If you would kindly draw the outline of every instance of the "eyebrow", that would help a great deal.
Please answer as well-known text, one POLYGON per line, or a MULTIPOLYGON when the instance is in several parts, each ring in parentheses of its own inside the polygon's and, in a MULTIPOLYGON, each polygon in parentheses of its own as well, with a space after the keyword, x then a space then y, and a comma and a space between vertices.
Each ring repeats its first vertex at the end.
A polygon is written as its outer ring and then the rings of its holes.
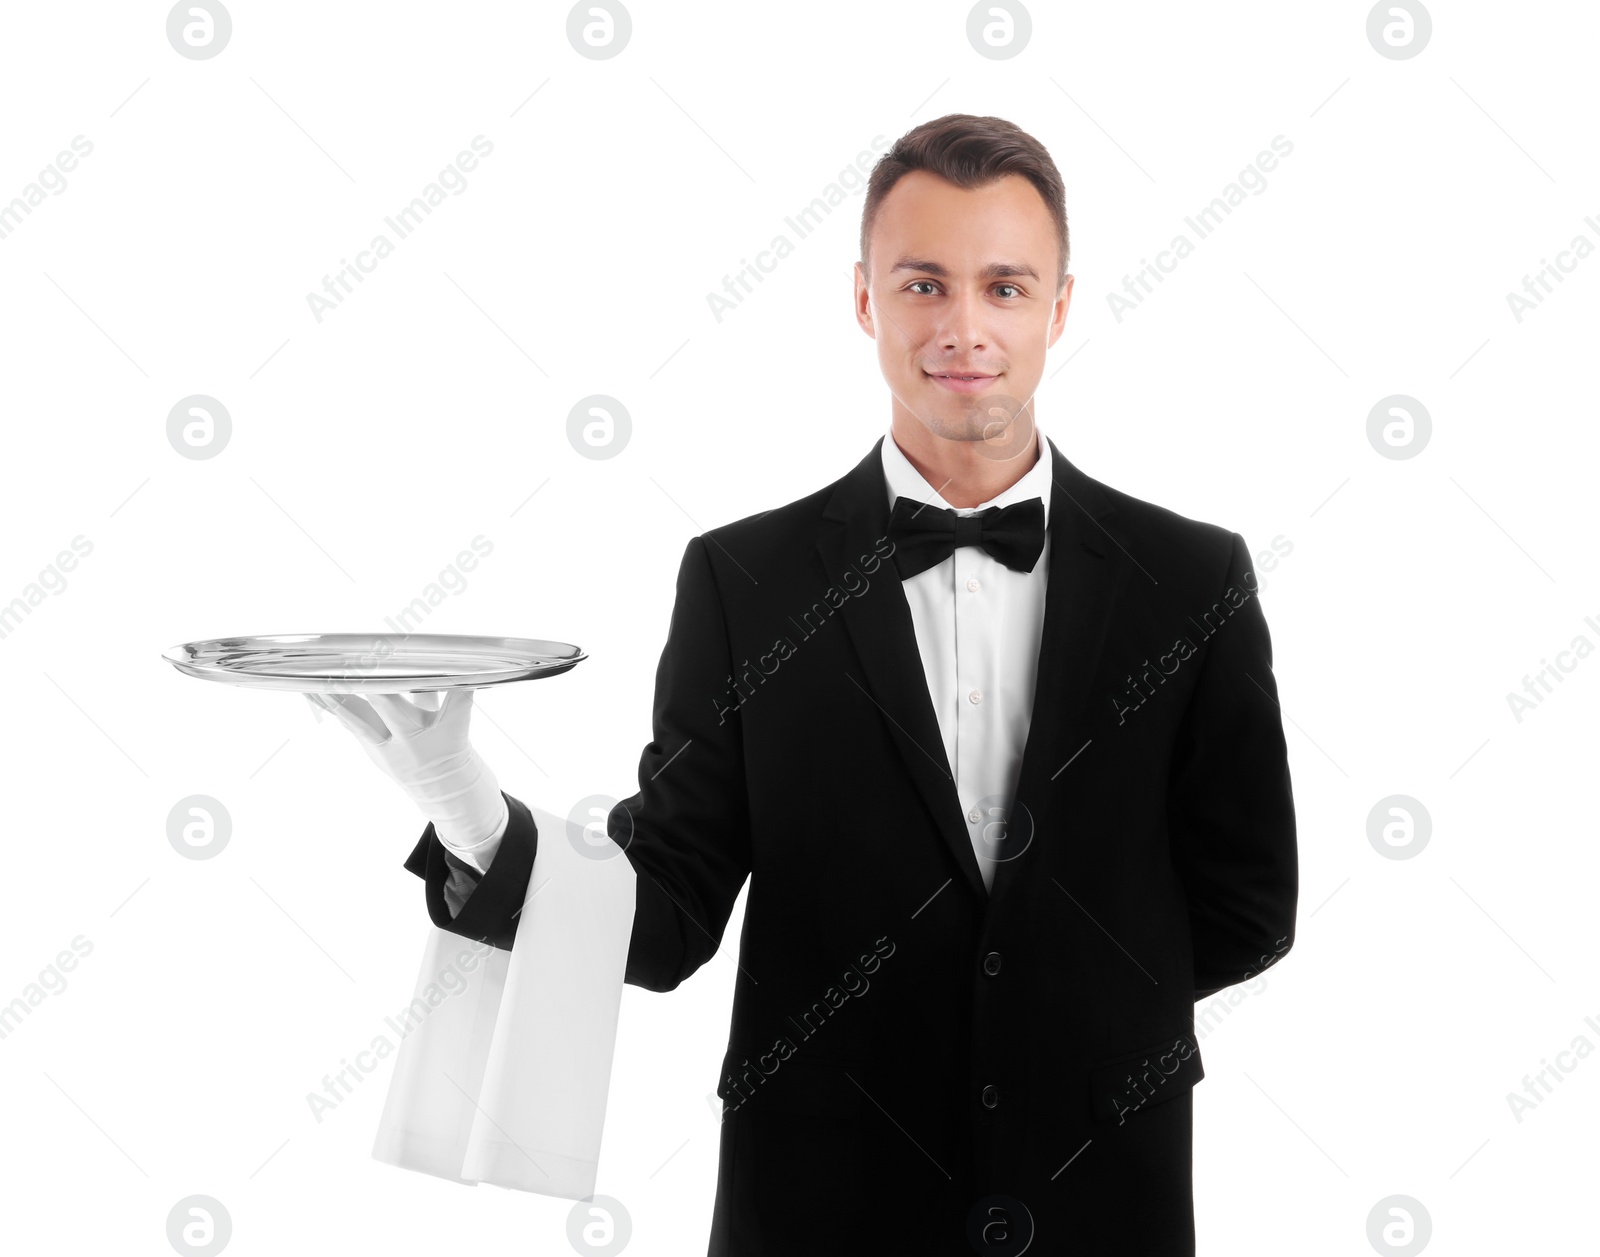
MULTIPOLYGON (((987 279, 1029 276, 1037 282, 1040 278, 1038 273, 1032 266, 1025 263, 995 262, 987 265, 979 271, 979 278, 987 279)), ((937 261, 907 257, 902 257, 890 269, 890 274, 902 270, 919 271, 942 278, 949 278, 949 270, 937 261)))

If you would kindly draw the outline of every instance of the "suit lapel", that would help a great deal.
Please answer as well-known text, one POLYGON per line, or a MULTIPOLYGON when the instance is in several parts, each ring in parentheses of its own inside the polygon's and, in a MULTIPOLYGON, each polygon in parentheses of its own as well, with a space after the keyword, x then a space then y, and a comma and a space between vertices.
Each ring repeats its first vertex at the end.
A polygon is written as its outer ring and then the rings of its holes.
MULTIPOLYGON (((1055 799, 1070 796, 1071 761, 1086 747, 1092 723, 1087 701, 1128 564, 1126 555, 1110 538, 1102 523, 1115 509, 1101 486, 1072 465, 1051 442, 1053 480, 1049 519, 1049 569, 1033 706, 1002 858, 997 865, 988 908, 994 912, 1012 883, 1025 874, 1055 799)), ((1055 830, 1070 841, 1066 826, 1058 825, 1055 830)))
MULTIPOLYGON (((1008 837, 1011 847, 1023 847, 1018 821, 1040 825, 1058 773, 1077 748, 1064 745, 1088 724, 1083 708, 1110 616, 1113 590, 1123 566, 1108 549, 1098 519, 1113 509, 1101 489, 1047 442, 1054 476, 1049 516, 1049 578, 1032 715, 1008 837)), ((846 600, 839 612, 862 666, 845 681, 859 686, 883 714, 901 756, 970 892, 993 908, 1028 852, 998 864, 992 895, 984 886, 929 693, 907 600, 892 561, 885 561, 873 575, 867 593, 846 600)), ((890 511, 880 458, 883 437, 836 485, 824 510, 817 550, 831 584, 875 552, 883 553, 890 511)))
MULTIPOLYGON (((869 578, 871 585, 864 595, 849 598, 839 610, 861 664, 844 683, 861 687, 886 720, 902 760, 970 890, 983 898, 987 895, 968 833, 928 688, 907 599, 892 559, 887 559, 869 578)), ((881 459, 883 437, 837 485, 825 509, 817 547, 827 579, 836 585, 845 572, 875 553, 887 553, 886 532, 890 512, 881 459)))

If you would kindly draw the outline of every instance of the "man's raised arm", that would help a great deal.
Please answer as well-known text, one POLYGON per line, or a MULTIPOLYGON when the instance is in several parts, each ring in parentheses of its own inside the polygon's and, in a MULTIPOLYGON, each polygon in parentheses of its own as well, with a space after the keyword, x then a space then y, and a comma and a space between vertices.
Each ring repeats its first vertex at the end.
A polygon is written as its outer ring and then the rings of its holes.
MULTIPOLYGON (((626 972, 627 982, 658 992, 673 989, 715 953, 751 863, 741 715, 722 704, 734 669, 720 596, 704 538, 690 540, 680 563, 671 625, 656 673, 651 739, 640 756, 639 792, 615 805, 607 819, 607 831, 637 872, 636 905, 626 972)), ((442 929, 509 950, 527 893, 540 833, 527 806, 503 792, 467 742, 465 720, 459 718, 451 734, 423 750, 383 755, 390 738, 362 742, 372 759, 403 783, 431 820, 404 865, 424 881, 429 918, 442 929), (448 816, 418 783, 450 801, 448 816), (394 771, 398 759, 410 773, 394 771)), ((425 718, 417 727, 397 696, 372 696, 393 701, 379 709, 398 726, 401 742, 432 726, 425 718)), ((360 737, 364 730, 352 722, 345 698, 336 713, 360 737)), ((439 716, 459 708, 452 690, 439 716)), ((545 834, 545 841, 562 841, 565 834, 545 834)))

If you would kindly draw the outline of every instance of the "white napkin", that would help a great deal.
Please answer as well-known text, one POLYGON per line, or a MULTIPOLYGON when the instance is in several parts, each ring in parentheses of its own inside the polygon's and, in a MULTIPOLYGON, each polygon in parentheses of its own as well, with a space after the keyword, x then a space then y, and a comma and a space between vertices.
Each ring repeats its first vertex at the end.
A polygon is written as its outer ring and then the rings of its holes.
POLYGON ((530 806, 538 831, 535 861, 512 950, 489 948, 430 924, 409 1021, 400 1045, 372 1153, 379 1161, 470 1184, 483 1183, 576 1200, 593 1196, 635 899, 635 875, 627 858, 603 832, 587 831, 587 855, 569 842, 567 820, 530 806))

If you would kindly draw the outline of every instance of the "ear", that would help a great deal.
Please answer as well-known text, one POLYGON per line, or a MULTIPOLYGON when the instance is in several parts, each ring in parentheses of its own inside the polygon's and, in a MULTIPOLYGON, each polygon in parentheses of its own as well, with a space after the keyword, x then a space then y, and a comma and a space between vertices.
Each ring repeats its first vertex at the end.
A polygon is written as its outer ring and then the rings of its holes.
POLYGON ((869 280, 863 263, 857 261, 853 268, 854 300, 854 310, 858 324, 870 338, 876 339, 876 328, 871 306, 871 293, 869 280))
POLYGON ((1052 310, 1051 320, 1048 331, 1047 348, 1055 344, 1063 332, 1074 284, 1074 277, 1069 273, 1066 277, 1060 293, 1057 298, 1052 310))

